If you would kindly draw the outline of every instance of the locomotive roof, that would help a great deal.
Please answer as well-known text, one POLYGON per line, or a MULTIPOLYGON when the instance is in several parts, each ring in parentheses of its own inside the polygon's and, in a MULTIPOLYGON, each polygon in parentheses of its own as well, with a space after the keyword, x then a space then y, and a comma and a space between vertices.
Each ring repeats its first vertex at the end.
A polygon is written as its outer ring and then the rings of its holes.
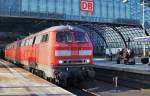
MULTIPOLYGON (((46 29, 39 32, 26 37, 21 40, 28 38, 29 37, 35 36, 37 34, 41 34, 47 32, 53 32, 58 31, 56 32, 61 31, 59 32, 64 31, 69 31, 69 30, 77 32, 84 32, 86 31, 82 29, 74 26, 66 25, 62 25, 58 26, 54 26, 46 29)), ((9 43, 8 46, 10 45, 9 43)), ((14 41, 13 43, 15 43, 14 41)), ((17 41, 18 41, 18 40, 17 39, 17 41)), ((11 44, 12 44, 12 43, 11 42, 11 44)))
POLYGON ((26 38, 34 36, 38 34, 42 34, 48 32, 57 32, 55 31, 59 32, 68 31, 70 30, 76 32, 84 32, 86 31, 82 29, 74 26, 66 25, 62 25, 58 26, 54 26, 46 29, 38 32, 29 36, 28 36, 23 39, 27 39, 26 38))
POLYGON ((63 25, 59 25, 61 26, 57 26, 51 27, 45 30, 47 30, 52 32, 55 31, 66 31, 71 30, 77 32, 86 32, 82 29, 74 26, 66 25, 67 26, 63 25))
POLYGON ((66 25, 61 25, 59 26, 54 26, 46 29, 38 32, 29 36, 29 37, 32 36, 36 35, 37 34, 42 34, 48 32, 53 32, 57 31, 58 33, 58 31, 62 32, 65 31, 69 31, 69 30, 77 32, 84 32, 86 31, 82 29, 74 26, 66 25))

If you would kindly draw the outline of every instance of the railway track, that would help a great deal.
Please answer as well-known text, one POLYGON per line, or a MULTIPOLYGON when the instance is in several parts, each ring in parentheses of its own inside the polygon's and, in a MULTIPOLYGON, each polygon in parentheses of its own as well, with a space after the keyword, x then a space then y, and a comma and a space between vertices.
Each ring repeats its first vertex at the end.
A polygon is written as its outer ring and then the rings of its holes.
POLYGON ((101 77, 97 78, 96 77, 94 81, 84 82, 82 86, 78 88, 72 88, 71 90, 67 90, 77 95, 78 96, 150 96, 150 86, 141 82, 131 81, 127 79, 126 78, 127 82, 125 82, 121 83, 118 79, 122 79, 120 78, 113 78, 113 76, 108 76, 110 77, 105 78, 107 77, 101 77), (102 79, 99 79, 100 78, 102 79))
POLYGON ((118 86, 117 88, 112 84, 106 82, 95 80, 94 81, 84 82, 83 86, 84 84, 84 86, 78 88, 74 88, 66 89, 69 91, 77 95, 78 96, 133 96, 135 95, 129 93, 133 93, 137 95, 134 96, 141 96, 143 95, 138 95, 140 91, 141 90, 137 90, 130 88, 122 86, 118 86))
POLYGON ((127 72, 123 71, 111 70, 103 69, 99 69, 95 68, 96 74, 96 80, 107 82, 112 83, 113 81, 112 79, 116 77, 118 78, 118 85, 120 85, 135 89, 149 89, 150 87, 150 75, 142 74, 127 72))

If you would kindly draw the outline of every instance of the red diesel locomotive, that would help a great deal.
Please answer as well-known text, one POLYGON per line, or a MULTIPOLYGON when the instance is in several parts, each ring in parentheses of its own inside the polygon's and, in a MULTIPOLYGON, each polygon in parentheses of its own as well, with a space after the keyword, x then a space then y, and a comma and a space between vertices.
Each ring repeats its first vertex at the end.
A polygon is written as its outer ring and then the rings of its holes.
POLYGON ((79 28, 71 26, 65 26, 61 25, 63 26, 55 26, 39 32, 31 35, 21 40, 18 40, 13 43, 7 45, 5 49, 5 58, 14 62, 14 63, 23 65, 25 68, 29 69, 29 71, 33 72, 33 71, 37 73, 37 75, 39 75, 49 79, 54 80, 65 86, 66 85, 68 80, 74 81, 72 80, 80 80, 78 81, 83 80, 89 78, 93 78, 95 74, 91 65, 92 65, 93 61, 93 47, 91 42, 88 36, 87 32, 79 28))

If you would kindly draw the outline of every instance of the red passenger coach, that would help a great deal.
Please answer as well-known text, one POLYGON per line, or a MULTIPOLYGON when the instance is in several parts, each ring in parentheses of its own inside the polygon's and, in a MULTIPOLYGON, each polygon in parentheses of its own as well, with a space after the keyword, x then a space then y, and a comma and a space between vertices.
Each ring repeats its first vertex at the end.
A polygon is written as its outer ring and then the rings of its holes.
POLYGON ((23 66, 31 71, 31 72, 36 71, 38 75, 39 75, 52 80, 59 81, 59 84, 65 86, 67 85, 67 81, 71 80, 72 82, 74 79, 83 80, 89 78, 93 78, 95 74, 91 65, 92 65, 93 61, 93 49, 92 44, 88 36, 87 32, 79 28, 71 26, 55 26, 50 28, 49 28, 40 32, 31 35, 21 40, 18 40, 13 43, 7 45, 5 49, 5 58, 14 62, 15 63, 23 65, 23 66))

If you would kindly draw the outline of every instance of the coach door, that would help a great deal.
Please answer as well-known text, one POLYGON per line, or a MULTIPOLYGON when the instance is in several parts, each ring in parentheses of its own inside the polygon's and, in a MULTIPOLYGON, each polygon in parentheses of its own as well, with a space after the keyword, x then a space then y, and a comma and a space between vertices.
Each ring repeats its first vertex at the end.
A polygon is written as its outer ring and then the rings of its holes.
POLYGON ((50 60, 49 61, 49 57, 50 57, 48 53, 49 53, 49 49, 48 51, 50 45, 49 44, 48 42, 47 44, 48 39, 48 35, 49 37, 48 33, 46 34, 42 34, 42 39, 40 44, 39 45, 39 56, 40 54, 39 63, 42 64, 48 64, 50 60))
POLYGON ((36 64, 40 63, 39 62, 39 47, 42 37, 43 36, 39 35, 37 37, 36 35, 35 41, 33 47, 34 52, 34 56, 33 56, 36 64))

